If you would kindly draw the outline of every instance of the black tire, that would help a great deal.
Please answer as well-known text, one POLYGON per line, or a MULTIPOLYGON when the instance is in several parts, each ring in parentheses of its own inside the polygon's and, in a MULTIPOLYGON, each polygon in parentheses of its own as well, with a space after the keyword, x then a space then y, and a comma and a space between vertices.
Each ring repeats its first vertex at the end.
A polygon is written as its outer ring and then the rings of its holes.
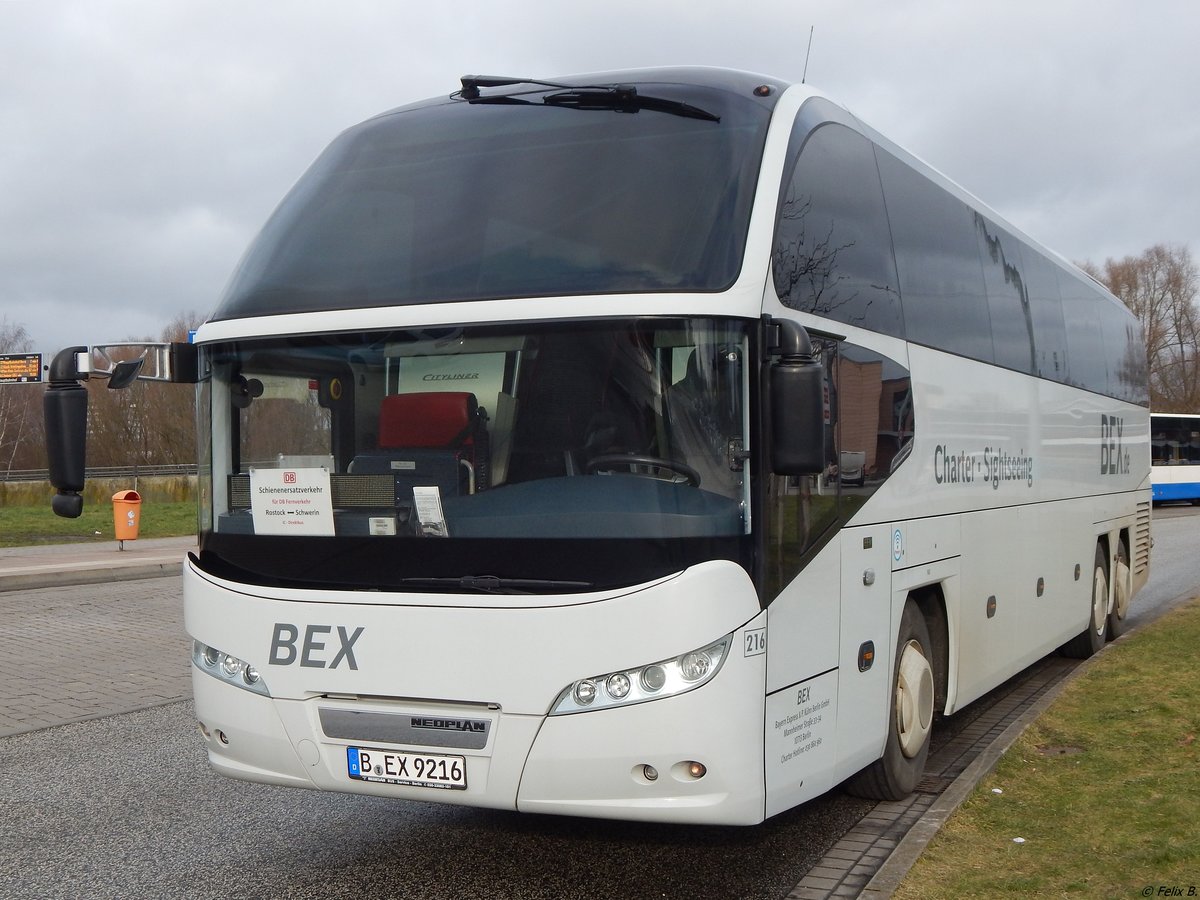
POLYGON ((1106 644, 1109 616, 1108 559, 1102 544, 1098 542, 1096 546, 1090 609, 1087 623, 1083 631, 1060 648, 1062 655, 1073 658, 1082 659, 1090 658, 1106 644))
POLYGON ((849 779, 844 786, 849 794, 875 800, 901 800, 913 792, 922 776, 929 750, 936 691, 932 664, 933 650, 926 622, 915 602, 910 599, 906 602, 900 626, 893 671, 888 733, 882 757, 849 779))
POLYGON ((1122 635, 1127 629, 1127 621, 1132 593, 1132 574, 1129 563, 1129 554, 1125 541, 1121 540, 1118 546, 1118 550, 1111 578, 1113 598, 1112 607, 1108 615, 1107 637, 1110 641, 1122 635))

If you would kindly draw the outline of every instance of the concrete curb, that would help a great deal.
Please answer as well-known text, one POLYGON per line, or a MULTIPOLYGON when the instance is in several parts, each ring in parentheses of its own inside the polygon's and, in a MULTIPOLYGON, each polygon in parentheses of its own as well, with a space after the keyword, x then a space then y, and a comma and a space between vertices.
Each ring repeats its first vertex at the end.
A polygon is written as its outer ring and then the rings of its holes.
POLYGON ((157 562, 146 560, 127 565, 95 566, 86 569, 45 572, 30 572, 0 573, 0 592, 138 580, 149 578, 180 575, 182 570, 182 556, 174 556, 157 562))
POLYGON ((977 757, 933 803, 930 807, 911 828, 864 888, 860 896, 866 898, 886 898, 891 896, 938 831, 988 774, 992 772, 1002 757, 1035 720, 1044 713, 1079 672, 1086 670, 1087 666, 1082 665, 1043 695, 999 735, 987 749, 977 757))
POLYGON ((113 541, 23 546, 0 548, 0 593, 35 589, 128 581, 181 574, 183 562, 187 553, 196 549, 196 536, 182 536, 173 538, 159 538, 125 542, 125 547, 119 550, 113 541))

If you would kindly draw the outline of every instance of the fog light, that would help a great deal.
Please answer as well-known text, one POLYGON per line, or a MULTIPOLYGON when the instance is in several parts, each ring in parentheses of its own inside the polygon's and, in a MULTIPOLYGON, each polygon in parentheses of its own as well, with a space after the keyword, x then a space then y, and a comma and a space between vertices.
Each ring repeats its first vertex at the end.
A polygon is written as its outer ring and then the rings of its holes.
POLYGON ((703 778, 707 771, 705 765, 696 761, 692 761, 687 764, 687 772, 692 778, 697 779, 703 778))
POLYGON ((595 683, 589 680, 584 680, 577 683, 574 689, 574 699, 579 705, 584 706, 591 704, 595 698, 597 689, 595 683))
POLYGON ((230 743, 229 739, 225 733, 221 730, 217 730, 216 735, 219 740, 222 744, 227 745, 230 743))
POLYGON ((607 691, 610 696, 615 699, 621 699, 627 696, 631 688, 631 682, 628 676, 623 673, 617 673, 612 675, 607 679, 606 686, 607 691))
POLYGON ((643 775, 647 781, 652 782, 656 781, 658 778, 658 771, 654 766, 647 764, 643 766, 643 775))
POLYGON ((660 665, 651 665, 643 669, 640 680, 643 688, 648 692, 653 693, 662 689, 666 682, 666 673, 664 668, 660 665))
POLYGON ((705 653, 701 651, 687 654, 680 660, 680 673, 686 681, 693 682, 701 679, 706 676, 711 666, 711 658, 705 653))

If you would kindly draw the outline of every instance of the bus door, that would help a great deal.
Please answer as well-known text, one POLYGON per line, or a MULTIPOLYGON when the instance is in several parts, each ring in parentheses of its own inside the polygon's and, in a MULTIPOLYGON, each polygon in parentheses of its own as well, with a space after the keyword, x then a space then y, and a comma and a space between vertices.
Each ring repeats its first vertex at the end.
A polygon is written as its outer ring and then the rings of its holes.
POLYGON ((837 745, 837 757, 841 771, 853 772, 869 764, 881 754, 889 718, 887 706, 890 695, 894 637, 898 623, 892 620, 892 579, 893 529, 886 524, 844 529, 841 538, 841 589, 837 745))

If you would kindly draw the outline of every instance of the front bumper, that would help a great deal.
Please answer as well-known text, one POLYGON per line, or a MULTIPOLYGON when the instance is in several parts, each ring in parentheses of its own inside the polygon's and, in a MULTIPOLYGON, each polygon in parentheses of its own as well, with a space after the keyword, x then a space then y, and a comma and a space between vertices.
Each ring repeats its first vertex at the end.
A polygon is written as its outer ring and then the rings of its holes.
POLYGON ((233 687, 193 667, 195 708, 212 767, 225 776, 270 784, 521 811, 620 819, 725 824, 755 824, 764 817, 762 657, 741 658, 731 657, 711 682, 689 693, 636 705, 563 716, 511 715, 486 705, 446 704, 402 700, 317 697, 304 700, 278 700, 233 687), (367 782, 349 777, 346 748, 353 746, 463 756, 467 786, 464 791, 367 782), (474 737, 439 733, 436 744, 382 740, 370 729, 333 738, 325 733, 333 712, 402 723, 413 719, 486 722, 486 740, 481 747, 462 746, 474 737), (706 774, 696 779, 688 768, 693 761, 703 764, 706 774), (648 767, 658 776, 647 778, 648 767))

